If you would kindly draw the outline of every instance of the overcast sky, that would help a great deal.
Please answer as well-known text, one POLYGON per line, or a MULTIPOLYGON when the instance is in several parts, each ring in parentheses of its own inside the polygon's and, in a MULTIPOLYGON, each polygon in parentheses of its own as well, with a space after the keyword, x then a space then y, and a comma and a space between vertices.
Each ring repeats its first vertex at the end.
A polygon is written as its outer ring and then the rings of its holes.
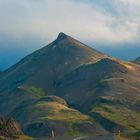
POLYGON ((76 38, 83 42, 95 47, 95 48, 113 56, 128 60, 140 56, 140 0, 0 0, 0 68, 6 67, 14 63, 27 54, 41 47, 54 40, 59 32, 63 32, 76 38))

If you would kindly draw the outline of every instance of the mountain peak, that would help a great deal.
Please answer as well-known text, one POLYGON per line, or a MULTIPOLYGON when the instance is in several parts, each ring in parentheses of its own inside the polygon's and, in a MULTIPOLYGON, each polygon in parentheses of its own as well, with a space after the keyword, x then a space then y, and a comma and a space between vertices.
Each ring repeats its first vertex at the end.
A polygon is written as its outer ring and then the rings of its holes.
POLYGON ((140 57, 138 57, 138 58, 132 61, 132 62, 136 64, 140 64, 140 57))
POLYGON ((60 32, 57 38, 57 40, 62 40, 67 38, 68 37, 65 33, 61 32, 60 32))

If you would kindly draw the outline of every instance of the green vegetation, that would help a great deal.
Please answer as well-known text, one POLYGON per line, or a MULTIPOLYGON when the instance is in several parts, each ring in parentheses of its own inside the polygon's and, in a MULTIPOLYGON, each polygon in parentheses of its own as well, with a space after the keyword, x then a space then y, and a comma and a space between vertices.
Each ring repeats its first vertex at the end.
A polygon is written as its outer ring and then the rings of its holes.
POLYGON ((129 136, 131 137, 127 137, 116 135, 115 136, 115 140, 140 140, 140 137, 133 137, 129 136))
POLYGON ((45 96, 45 93, 43 89, 38 87, 30 86, 26 86, 21 88, 30 93, 31 93, 37 97, 40 97, 38 98, 45 96))
POLYGON ((111 121, 112 122, 114 122, 122 126, 124 126, 128 129, 133 132, 138 131, 136 130, 140 129, 140 113, 138 112, 136 112, 124 106, 116 105, 103 103, 101 104, 94 104, 92 107, 92 108, 91 112, 95 112, 100 114, 103 117, 111 121))
POLYGON ((10 116, 16 119, 20 123, 23 130, 31 136, 38 137, 45 137, 50 136, 52 129, 54 129, 56 135, 70 134, 71 135, 82 135, 82 133, 106 134, 106 130, 110 132, 115 132, 121 129, 122 132, 137 132, 140 128, 140 112, 139 108, 140 102, 140 80, 140 67, 136 65, 112 58, 109 57, 87 46, 72 38, 61 33, 57 39, 47 46, 27 56, 15 65, 4 72, 0 77, 0 114, 6 116, 10 116), (50 96, 46 96, 47 91, 50 96), (71 104, 71 108, 67 106, 71 104), (87 114, 89 115, 84 115, 83 113, 87 114))
MULTIPOLYGON (((90 117, 79 112, 78 110, 70 108, 67 106, 63 104, 59 103, 55 101, 42 101, 38 100, 40 101, 34 103, 30 105, 26 108, 22 108, 24 109, 19 111, 25 112, 24 117, 25 118, 24 120, 21 118, 20 117, 18 118, 19 122, 23 122, 21 123, 25 125, 27 124, 31 124, 35 126, 39 126, 36 124, 41 124, 43 123, 45 125, 42 125, 43 129, 48 129, 48 130, 53 128, 57 130, 55 131, 59 131, 59 127, 64 129, 64 133, 63 131, 64 136, 68 135, 71 136, 78 136, 86 133, 86 130, 79 129, 86 124, 91 126, 92 124, 90 117), (90 125, 89 123, 90 121, 90 125)), ((48 132, 49 135, 51 133, 49 132, 48 132)), ((58 135, 60 134, 56 132, 58 135)), ((46 134, 44 135, 47 135, 47 132, 46 134)), ((41 129, 40 127, 39 129, 41 129)), ((18 116, 18 113, 17 114, 18 116)))
POLYGON ((38 108, 36 109, 41 111, 42 110, 43 115, 45 110, 46 115, 42 116, 41 119, 44 120, 56 120, 54 121, 59 120, 71 121, 75 122, 80 120, 81 121, 87 120, 90 118, 88 117, 87 116, 82 114, 78 111, 74 109, 68 108, 68 107, 63 105, 56 102, 40 102, 33 107, 34 108, 38 108))
POLYGON ((43 108, 44 112, 43 110, 42 114, 43 112, 43 115, 45 110, 46 115, 44 115, 41 117, 40 118, 41 121, 62 121, 66 123, 68 127, 68 132, 64 135, 79 136, 83 135, 83 133, 79 128, 79 124, 83 124, 89 122, 90 120, 90 118, 88 116, 84 115, 78 111, 74 109, 68 108, 68 107, 63 105, 56 102, 41 102, 43 103, 39 103, 35 106, 39 109, 37 110, 41 110, 43 108))
MULTIPOLYGON (((77 124, 73 122, 69 124, 69 130, 68 135, 75 136, 82 136, 83 134, 76 125, 77 125, 77 124)), ((78 123, 78 122, 77 121, 77 123, 78 123)), ((79 121, 79 123, 80 123, 80 122, 79 121)))

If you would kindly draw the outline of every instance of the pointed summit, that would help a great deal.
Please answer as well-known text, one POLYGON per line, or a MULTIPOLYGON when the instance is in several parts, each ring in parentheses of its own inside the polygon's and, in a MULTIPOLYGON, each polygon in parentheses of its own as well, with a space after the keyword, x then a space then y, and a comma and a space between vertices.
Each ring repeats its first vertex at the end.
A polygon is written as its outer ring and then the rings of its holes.
POLYGON ((131 62, 134 62, 132 63, 139 64, 140 66, 140 57, 139 57, 131 62))
POLYGON ((57 38, 57 40, 62 40, 67 38, 68 37, 65 33, 61 32, 60 32, 57 38))

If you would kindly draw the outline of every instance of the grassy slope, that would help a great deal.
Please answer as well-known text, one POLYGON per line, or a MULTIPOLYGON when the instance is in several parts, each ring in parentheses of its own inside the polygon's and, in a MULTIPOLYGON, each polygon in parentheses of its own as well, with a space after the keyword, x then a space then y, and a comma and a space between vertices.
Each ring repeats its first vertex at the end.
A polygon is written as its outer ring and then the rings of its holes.
MULTIPOLYGON (((94 131, 93 128, 94 130, 95 125, 89 116, 83 114, 75 109, 70 108, 65 104, 63 104, 62 100, 58 98, 51 96, 49 97, 54 99, 52 101, 44 100, 43 102, 43 98, 39 99, 36 101, 28 104, 23 107, 20 107, 20 109, 15 111, 13 114, 13 115, 21 124, 26 132, 28 133, 27 130, 29 131, 30 127, 37 127, 35 131, 39 130, 42 128, 38 128, 37 125, 38 124, 44 124, 44 126, 42 126, 43 131, 42 131, 43 135, 49 136, 51 132, 52 129, 55 129, 57 135, 70 135, 74 136, 77 135, 81 135, 89 133, 89 130, 84 129, 82 128, 91 128, 90 132, 91 131, 95 132, 94 131), (46 129, 49 131, 43 132, 46 129), (62 129, 62 132, 58 132, 61 131, 61 130, 58 129, 62 129)), ((32 137, 32 134, 28 134, 31 135, 32 137)), ((47 98, 45 97, 44 97, 45 99, 47 98)))
POLYGON ((45 96, 45 93, 43 89, 38 87, 32 86, 23 86, 25 87, 20 87, 20 89, 22 89, 27 92, 27 93, 32 94, 37 97, 39 98, 45 96))
MULTIPOLYGON (((124 98, 110 95, 112 96, 99 96, 100 100, 102 97, 102 101, 93 103, 90 107, 91 108, 90 113, 96 113, 100 114, 101 118, 100 119, 104 118, 112 122, 116 125, 123 127, 127 132, 130 131, 134 132, 140 129, 140 113, 132 108, 133 104, 138 104, 140 98, 132 99, 134 101, 132 102, 128 100, 123 97, 124 98), (121 99, 125 101, 122 105, 122 103, 121 99), (126 100, 127 102, 125 105, 126 100)), ((77 123, 85 123, 86 119, 87 116, 83 115, 79 112, 76 110, 71 109, 56 102, 38 102, 38 103, 33 105, 33 106, 28 107, 28 111, 33 110, 37 110, 33 112, 35 116, 39 116, 36 121, 63 121, 68 123, 69 127, 68 133, 71 133, 72 135, 79 134, 81 134, 80 133, 77 127, 72 127, 77 123)), ((124 77, 120 75, 115 77, 110 77, 100 80, 101 81, 97 84, 105 85, 104 84, 108 85, 112 87, 116 84, 120 83, 124 83, 127 81, 124 77)), ((24 90, 28 92, 33 94, 39 98, 44 96, 44 93, 42 89, 31 86, 29 87, 24 87, 24 90)), ((130 68, 129 64, 122 64, 130 68)), ((32 118, 32 116, 27 116, 27 118, 32 118)), ((96 119, 97 123, 98 122, 100 120, 96 119)), ((116 129, 112 130, 115 131, 115 130, 116 129)), ((94 119, 94 114, 93 117, 94 119)), ((122 128, 117 128, 120 129, 122 128)))
POLYGON ((39 119, 38 117, 37 121, 60 121, 66 123, 68 126, 68 132, 63 132, 71 135, 79 135, 83 133, 84 132, 80 132, 79 128, 75 125, 81 123, 83 123, 81 124, 88 123, 90 121, 89 117, 80 113, 80 112, 74 109, 69 108, 60 104, 56 102, 43 102, 36 104, 37 105, 31 107, 31 108, 28 109, 31 110, 40 110, 36 112, 35 111, 35 115, 39 114, 39 119))
MULTIPOLYGON (((139 75, 140 70, 139 67, 130 63, 120 61, 111 59, 104 59, 95 64, 87 65, 82 66, 73 72, 65 76, 64 79, 60 80, 61 84, 58 88, 56 94, 61 95, 69 102, 74 106, 80 109, 81 111, 88 112, 88 108, 92 113, 97 113, 102 117, 96 119, 99 123, 99 119, 103 119, 101 120, 107 123, 102 126, 105 127, 108 125, 108 130, 111 131, 115 131, 115 129, 119 129, 118 126, 125 132, 127 133, 131 131, 137 131, 140 127, 140 114, 139 105, 140 93, 139 86, 140 88, 139 75), (114 125, 112 130, 111 129, 109 121, 114 125), (108 123, 105 121, 108 120, 108 123)), ((93 118, 96 117, 92 114, 93 118)))
POLYGON ((117 124, 121 126, 123 126, 128 129, 130 130, 128 131, 132 131, 132 132, 137 130, 140 129, 140 113, 132 110, 128 108, 123 106, 119 106, 104 104, 96 104, 92 109, 91 113, 92 112, 95 112, 100 114, 103 117, 111 121, 111 122, 115 122, 117 124))

